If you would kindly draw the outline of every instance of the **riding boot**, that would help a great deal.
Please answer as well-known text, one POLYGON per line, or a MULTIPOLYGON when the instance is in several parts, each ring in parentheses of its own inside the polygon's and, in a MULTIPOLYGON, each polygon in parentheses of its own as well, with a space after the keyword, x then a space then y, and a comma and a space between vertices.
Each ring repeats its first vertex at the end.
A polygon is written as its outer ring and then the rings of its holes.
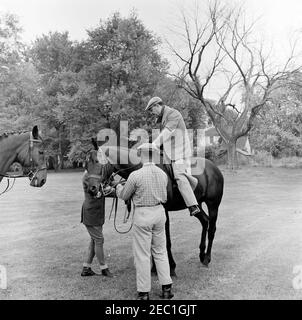
POLYGON ((209 222, 209 217, 202 209, 201 211, 199 207, 197 206, 199 205, 195 205, 190 207, 189 206, 190 216, 194 216, 199 213, 201 214, 203 219, 205 222, 209 222))
POLYGON ((199 209, 198 205, 194 205, 192 206, 191 206, 188 208, 190 212, 190 216, 194 216, 198 213, 201 212, 200 207, 199 209))

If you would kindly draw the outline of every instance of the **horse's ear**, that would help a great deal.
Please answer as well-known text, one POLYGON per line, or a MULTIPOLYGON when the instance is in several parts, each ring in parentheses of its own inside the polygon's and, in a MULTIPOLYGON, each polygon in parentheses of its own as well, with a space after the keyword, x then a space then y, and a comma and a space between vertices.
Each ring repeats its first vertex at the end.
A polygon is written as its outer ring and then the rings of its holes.
POLYGON ((91 141, 93 145, 95 150, 98 150, 98 146, 97 141, 95 138, 92 138, 91 141))
POLYGON ((38 127, 39 126, 35 125, 32 130, 32 135, 34 139, 39 139, 39 132, 38 127))

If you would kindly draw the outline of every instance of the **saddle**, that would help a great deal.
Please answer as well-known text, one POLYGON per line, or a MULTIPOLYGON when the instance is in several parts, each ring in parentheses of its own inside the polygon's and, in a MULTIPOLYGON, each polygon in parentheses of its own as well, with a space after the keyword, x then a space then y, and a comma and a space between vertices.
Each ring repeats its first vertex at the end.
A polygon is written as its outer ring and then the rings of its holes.
MULTIPOLYGON (((178 190, 178 186, 175 178, 173 170, 172 163, 162 163, 159 167, 164 170, 164 171, 172 181, 172 189, 174 190, 178 190)), ((198 184, 198 179, 189 174, 184 173, 184 174, 188 180, 194 192, 198 184)), ((161 145, 160 148, 160 153, 161 159, 165 159, 166 156, 163 147, 163 145, 161 145)), ((168 189, 169 191, 169 186, 168 189)))
MULTIPOLYGON (((172 164, 164 164, 163 163, 162 168, 171 180, 172 182, 172 188, 178 188, 178 187, 174 174, 172 164)), ((193 190, 193 192, 196 188, 198 184, 198 182, 197 178, 196 178, 191 175, 184 173, 184 174, 188 180, 193 190)))
MULTIPOLYGON (((179 190, 174 174, 172 164, 161 164, 159 167, 169 176, 167 190, 168 198, 168 202, 173 200, 173 205, 175 205, 175 210, 178 210, 177 206, 182 202, 185 207, 184 201, 179 190)), ((198 184, 198 179, 188 174, 185 174, 194 192, 195 191, 199 191, 197 190, 198 184)), ((131 211, 131 199, 130 199, 126 201, 125 202, 126 206, 129 214, 131 211)))

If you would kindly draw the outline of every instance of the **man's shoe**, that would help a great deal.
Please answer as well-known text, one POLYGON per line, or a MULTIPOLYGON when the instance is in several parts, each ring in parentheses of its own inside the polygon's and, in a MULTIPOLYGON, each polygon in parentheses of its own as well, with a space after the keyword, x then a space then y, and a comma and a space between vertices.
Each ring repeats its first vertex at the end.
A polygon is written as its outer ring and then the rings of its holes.
POLYGON ((209 216, 202 210, 200 210, 199 206, 195 205, 190 207, 189 206, 190 216, 194 216, 198 213, 201 213, 202 217, 204 221, 209 222, 209 216))
POLYGON ((138 292, 137 299, 138 300, 149 300, 149 293, 147 292, 138 292))
POLYGON ((162 288, 162 294, 161 292, 160 298, 161 298, 165 300, 169 300, 173 298, 174 296, 174 295, 171 291, 171 285, 163 285, 162 288))
POLYGON ((101 272, 103 276, 110 277, 110 278, 114 276, 113 275, 109 270, 107 267, 105 270, 104 268, 101 272))
POLYGON ((83 267, 83 269, 81 275, 82 276, 91 276, 95 275, 95 272, 93 271, 92 270, 90 267, 83 267))

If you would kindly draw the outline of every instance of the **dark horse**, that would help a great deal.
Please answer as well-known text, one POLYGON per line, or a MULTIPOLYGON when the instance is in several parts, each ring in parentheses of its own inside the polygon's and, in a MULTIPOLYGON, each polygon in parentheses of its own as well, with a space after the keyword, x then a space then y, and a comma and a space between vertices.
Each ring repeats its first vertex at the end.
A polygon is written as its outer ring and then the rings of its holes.
POLYGON ((29 177, 31 186, 36 187, 41 187, 45 184, 47 176, 46 164, 42 140, 39 133, 38 127, 34 126, 31 132, 2 134, 0 137, 0 182, 5 177, 10 178, 11 176, 6 174, 10 166, 15 162, 20 163, 27 171, 25 177, 29 177))
MULTIPOLYGON (((193 176, 199 180, 194 192, 202 211, 202 202, 206 203, 209 215, 209 222, 205 222, 200 213, 195 215, 202 225, 202 229, 200 247, 200 261, 207 267, 211 260, 211 251, 216 228, 216 222, 218 213, 218 209, 222 198, 224 181, 223 176, 219 169, 209 160, 203 159, 204 170, 200 170, 200 174, 193 176), (206 248, 206 238, 208 232, 208 245, 206 248)), ((91 151, 87 159, 88 162, 86 168, 91 177, 88 184, 91 192, 96 192, 103 189, 109 181, 114 172, 126 180, 131 172, 141 167, 140 161, 137 155, 137 150, 114 146, 103 146, 99 148, 95 139, 93 142, 95 150, 91 151), (103 162, 104 158, 109 161, 106 164, 103 162)), ((173 258, 171 250, 170 230, 169 217, 168 211, 176 211, 186 209, 186 206, 182 197, 172 178, 170 165, 158 164, 167 174, 169 178, 168 191, 168 202, 164 205, 167 219, 166 224, 166 228, 167 248, 171 272, 171 276, 175 274, 176 263, 173 258)))

